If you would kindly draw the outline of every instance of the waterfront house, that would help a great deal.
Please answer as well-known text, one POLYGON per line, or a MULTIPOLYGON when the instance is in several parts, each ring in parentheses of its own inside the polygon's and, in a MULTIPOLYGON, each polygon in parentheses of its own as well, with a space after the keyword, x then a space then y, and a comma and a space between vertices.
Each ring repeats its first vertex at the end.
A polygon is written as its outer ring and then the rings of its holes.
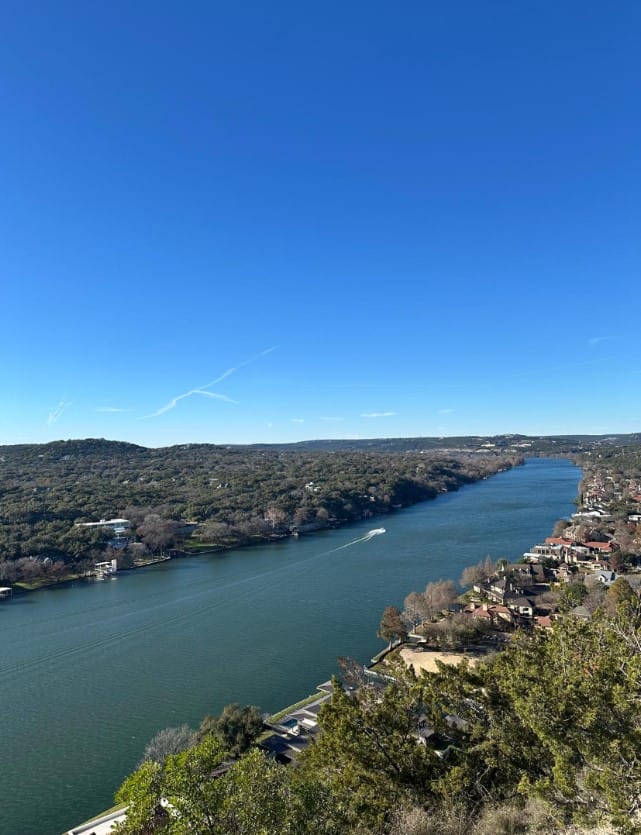
POLYGON ((110 528, 116 536, 123 536, 131 524, 128 519, 117 518, 108 520, 102 519, 98 522, 76 522, 74 526, 90 528, 94 527, 110 528))
POLYGON ((599 555, 607 555, 611 554, 613 549, 611 542, 592 541, 584 543, 584 546, 588 549, 590 554, 598 556, 599 555))
POLYGON ((498 579, 491 579, 483 586, 483 590, 487 596, 493 601, 500 604, 504 603, 506 595, 510 592, 514 591, 514 586, 510 578, 505 576, 498 579))
POLYGON ((509 610, 523 617, 530 618, 534 616, 535 607, 533 601, 523 595, 517 595, 513 594, 505 597, 505 604, 509 610))

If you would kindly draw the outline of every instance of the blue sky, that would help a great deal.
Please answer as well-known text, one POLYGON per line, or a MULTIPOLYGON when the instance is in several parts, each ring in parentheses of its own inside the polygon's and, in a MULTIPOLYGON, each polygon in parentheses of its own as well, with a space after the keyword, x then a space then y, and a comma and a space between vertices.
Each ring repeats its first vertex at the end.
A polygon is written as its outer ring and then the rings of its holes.
POLYGON ((272 442, 318 438, 501 433, 631 432, 641 430, 641 369, 639 344, 641 149, 641 6, 636 2, 343 2, 34 2, 26 1, 0 9, 0 264, 2 288, 0 443, 39 442, 61 438, 103 437, 156 446, 187 442, 272 442))

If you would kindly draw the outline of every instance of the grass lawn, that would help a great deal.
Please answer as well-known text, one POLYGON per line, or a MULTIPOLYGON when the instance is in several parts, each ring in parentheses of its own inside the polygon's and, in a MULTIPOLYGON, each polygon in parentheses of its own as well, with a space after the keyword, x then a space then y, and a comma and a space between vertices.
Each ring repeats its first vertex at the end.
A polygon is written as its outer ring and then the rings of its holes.
POLYGON ((219 543, 186 542, 183 546, 183 550, 188 553, 195 553, 203 551, 209 551, 209 552, 232 547, 231 544, 219 543))
POLYGON ((304 699, 270 716, 267 721, 271 723, 278 723, 280 720, 293 711, 301 708, 317 700, 326 694, 317 691, 317 692, 308 696, 304 699))
POLYGON ((47 578, 41 578, 30 583, 26 582, 17 582, 13 584, 14 588, 20 589, 26 591, 32 591, 47 587, 54 587, 61 584, 75 580, 80 579, 81 575, 77 574, 68 574, 56 581, 52 581, 47 578))
POLYGON ((117 804, 108 809, 104 810, 81 824, 78 826, 84 826, 112 813, 122 810, 126 807, 126 804, 117 804))

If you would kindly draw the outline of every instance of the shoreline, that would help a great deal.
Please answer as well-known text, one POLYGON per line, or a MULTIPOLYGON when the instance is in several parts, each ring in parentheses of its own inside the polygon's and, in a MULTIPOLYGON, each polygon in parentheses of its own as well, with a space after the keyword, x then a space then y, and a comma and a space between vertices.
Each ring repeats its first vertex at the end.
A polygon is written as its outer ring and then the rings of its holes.
MULTIPOLYGON (((272 534, 268 537, 257 537, 255 541, 242 542, 230 545, 215 545, 189 550, 174 548, 168 556, 159 556, 141 564, 119 569, 116 574, 133 571, 177 559, 191 558, 221 553, 247 548, 251 548, 302 537, 306 538, 325 531, 340 529, 389 516, 424 503, 435 501, 440 497, 458 492, 464 487, 473 486, 517 467, 526 466, 527 459, 523 458, 510 465, 503 466, 490 475, 480 477, 472 481, 462 481, 451 489, 438 492, 434 495, 399 507, 391 507, 384 512, 373 513, 368 517, 344 521, 334 520, 308 531, 291 531, 281 534, 272 534)), ((91 576, 74 575, 51 582, 44 582, 33 588, 25 588, 21 583, 11 587, 15 596, 19 597, 43 590, 51 590, 62 587, 68 587, 77 582, 102 582, 91 576)), ((544 456, 531 456, 537 458, 544 456)))
MULTIPOLYGON (((59 588, 69 587, 76 583, 107 582, 103 579, 99 579, 94 576, 80 575, 74 575, 57 581, 39 583, 35 588, 26 588, 20 582, 12 587, 12 593, 14 597, 20 597, 24 595, 29 595, 40 591, 53 590, 59 588)), ((126 568, 119 569, 117 574, 125 573, 170 561, 171 557, 166 556, 155 558, 139 565, 126 568)), ((118 575, 111 575, 111 579, 118 575)))
MULTIPOLYGON (((270 714, 270 721, 276 719, 281 716, 303 707, 307 701, 316 698, 316 693, 310 693, 300 700, 294 702, 286 707, 276 711, 270 714)), ((372 658, 372 663, 378 656, 387 654, 387 649, 382 649, 381 652, 372 658)), ((437 657, 435 652, 426 652, 425 655, 433 658, 437 657)), ((542 530, 549 530, 548 524, 545 524, 542 530)), ((371 665, 367 662, 363 662, 363 667, 371 665)), ((221 548, 215 551, 209 553, 217 553, 221 548)), ((318 679, 319 681, 322 677, 322 672, 318 679)), ((262 544, 260 543, 252 543, 255 544, 262 544)), ((364 521, 368 520, 360 520, 364 521)))
MULTIPOLYGON (((301 537, 306 538, 325 531, 340 529, 366 522, 384 518, 422 504, 435 501, 444 496, 458 492, 463 488, 476 485, 517 467, 525 466, 527 459, 522 459, 511 465, 502 467, 492 474, 480 477, 472 481, 462 481, 450 490, 437 491, 435 495, 400 506, 393 506, 382 512, 374 512, 370 516, 342 521, 336 520, 320 525, 306 531, 290 531, 280 534, 272 534, 268 537, 256 537, 256 541, 241 542, 229 545, 214 545, 192 550, 171 549, 178 552, 177 558, 196 557, 202 555, 226 552, 243 548, 250 548, 301 537)), ((548 456, 532 456, 532 458, 542 458, 548 456)))

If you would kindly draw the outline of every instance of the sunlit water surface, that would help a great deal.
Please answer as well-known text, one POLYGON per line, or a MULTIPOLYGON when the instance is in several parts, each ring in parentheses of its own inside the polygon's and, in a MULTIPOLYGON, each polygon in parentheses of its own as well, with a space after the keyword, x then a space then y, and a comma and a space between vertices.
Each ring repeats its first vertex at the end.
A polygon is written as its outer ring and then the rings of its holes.
POLYGON ((581 471, 566 461, 531 459, 526 465, 437 499, 379 519, 276 544, 172 562, 120 575, 117 579, 39 592, 0 605, 0 672, 2 813, 0 832, 15 835, 57 835, 112 804, 114 791, 136 764, 147 741, 161 728, 187 723, 195 727, 206 713, 217 713, 227 702, 253 703, 270 712, 300 699, 336 670, 336 656, 350 656, 365 662, 383 646, 375 635, 383 608, 390 603, 401 606, 405 595, 433 580, 460 577, 462 568, 487 556, 515 558, 548 533, 556 519, 570 514, 581 471), (384 525, 386 534, 367 537, 367 532, 384 525))

